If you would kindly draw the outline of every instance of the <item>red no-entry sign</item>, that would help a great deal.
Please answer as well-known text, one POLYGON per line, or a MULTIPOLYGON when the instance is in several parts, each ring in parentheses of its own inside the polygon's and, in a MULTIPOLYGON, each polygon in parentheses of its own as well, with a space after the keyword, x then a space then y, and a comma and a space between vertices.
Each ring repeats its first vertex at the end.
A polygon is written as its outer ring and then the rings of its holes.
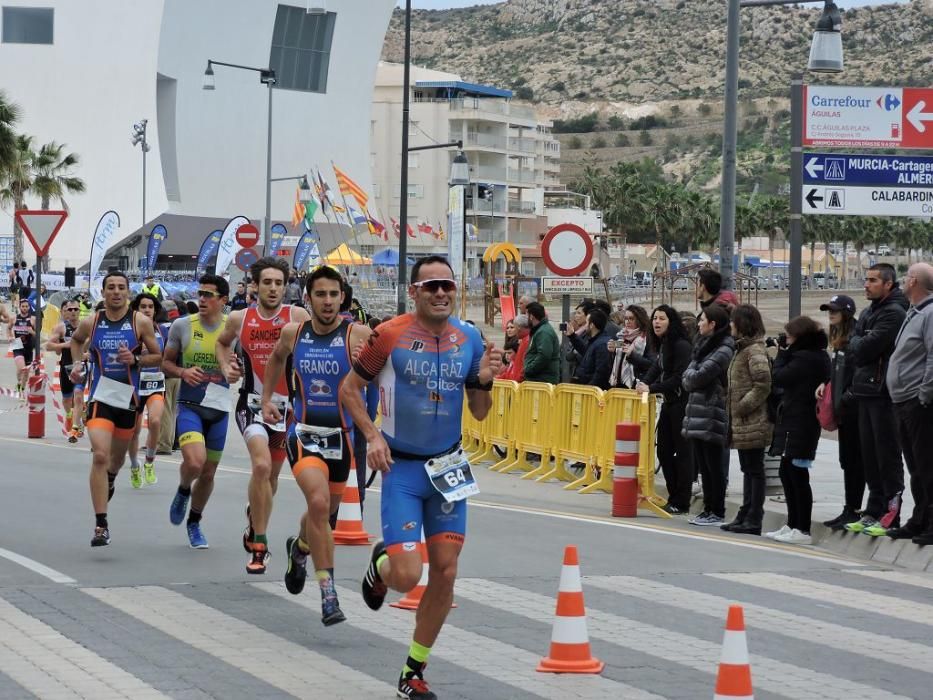
POLYGON ((255 246, 259 241, 260 233, 257 227, 250 223, 245 223, 238 228, 235 235, 236 240, 239 245, 244 248, 249 248, 255 246))

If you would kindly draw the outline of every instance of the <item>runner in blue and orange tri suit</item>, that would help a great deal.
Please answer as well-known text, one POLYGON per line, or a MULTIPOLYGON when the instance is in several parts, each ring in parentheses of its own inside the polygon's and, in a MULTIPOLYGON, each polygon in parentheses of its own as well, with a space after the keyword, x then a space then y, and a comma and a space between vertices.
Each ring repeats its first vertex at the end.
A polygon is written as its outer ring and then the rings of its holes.
POLYGON ((296 595, 303 590, 306 574, 306 558, 310 554, 322 596, 322 622, 328 626, 344 621, 333 582, 334 548, 330 519, 337 512, 350 470, 354 469, 352 423, 339 398, 340 385, 351 370, 352 358, 372 332, 368 327, 350 323, 338 315, 344 294, 342 276, 330 267, 322 266, 313 271, 305 284, 311 310, 311 320, 286 325, 266 368, 266 382, 263 389, 263 416, 267 423, 282 420, 281 406, 274 400, 273 389, 287 367, 291 381, 293 418, 288 430, 286 447, 293 474, 307 501, 307 512, 302 516, 297 536, 289 537, 286 544, 288 559, 285 581, 287 589, 296 595))
POLYGON ((207 550, 208 542, 201 529, 202 515, 213 489, 215 474, 225 446, 231 400, 229 385, 222 372, 216 349, 217 341, 225 322, 223 311, 229 292, 229 283, 221 276, 209 274, 200 277, 198 288, 198 313, 177 319, 170 328, 163 359, 163 371, 167 376, 181 379, 177 400, 176 433, 182 453, 179 486, 170 506, 170 523, 180 525, 188 513, 186 527, 190 548, 207 550))
MULTIPOLYGON (((128 446, 135 427, 138 402, 137 376, 141 367, 157 366, 162 358, 151 321, 143 315, 128 308, 129 283, 125 273, 114 271, 103 278, 103 309, 81 321, 71 336, 71 357, 81 357, 87 342, 92 374, 86 424, 93 454, 90 481, 91 498, 96 518, 96 524, 91 546, 104 546, 110 543, 107 503, 113 495, 115 479, 125 459, 128 446)), ((82 380, 85 371, 82 363, 74 362, 70 377, 75 384, 82 380)))
MULTIPOLYGON (((290 322, 302 322, 310 318, 302 307, 283 304, 290 267, 282 256, 259 258, 250 268, 250 275, 258 291, 258 303, 230 313, 223 331, 218 338, 217 353, 224 374, 231 385, 243 378, 235 411, 236 421, 250 455, 251 473, 248 487, 247 526, 243 536, 243 547, 251 555, 245 571, 250 574, 264 574, 269 553, 266 534, 281 467, 286 457, 286 433, 284 420, 278 424, 266 424, 261 416, 261 398, 266 379, 267 364, 283 329, 290 322), (234 355, 233 346, 238 342, 239 353, 234 355)), ((275 384, 273 396, 283 413, 289 397, 284 373, 275 384)))
MULTIPOLYGON (((142 487, 144 477, 146 484, 153 485, 157 483, 154 463, 161 423, 165 407, 165 376, 160 366, 140 369, 138 381, 138 393, 140 397, 137 421, 129 451, 131 466, 130 472, 132 488, 137 489, 142 487), (148 413, 148 421, 146 447, 143 468, 138 463, 139 439, 142 427, 144 411, 148 413)), ((165 348, 169 325, 156 322, 162 315, 162 305, 156 296, 146 291, 137 295, 131 304, 132 309, 143 314, 153 322, 156 332, 155 336, 161 351, 165 348)))
POLYGON ((384 540, 375 543, 362 585, 364 601, 374 611, 382 606, 388 587, 403 593, 413 589, 423 574, 419 545, 422 526, 428 549, 429 577, 416 619, 413 641, 398 681, 398 696, 415 700, 435 700, 423 677, 424 666, 451 607, 458 558, 463 545, 466 525, 466 498, 479 492, 460 444, 464 392, 472 415, 482 421, 491 406, 490 389, 501 368, 501 353, 492 343, 486 349, 476 328, 452 316, 457 290, 450 264, 441 256, 428 256, 415 262, 408 291, 416 310, 381 324, 362 351, 341 388, 341 398, 358 429, 364 431, 368 444, 367 465, 382 472, 381 514, 384 540), (370 380, 379 382, 381 433, 370 419, 359 392, 370 380))

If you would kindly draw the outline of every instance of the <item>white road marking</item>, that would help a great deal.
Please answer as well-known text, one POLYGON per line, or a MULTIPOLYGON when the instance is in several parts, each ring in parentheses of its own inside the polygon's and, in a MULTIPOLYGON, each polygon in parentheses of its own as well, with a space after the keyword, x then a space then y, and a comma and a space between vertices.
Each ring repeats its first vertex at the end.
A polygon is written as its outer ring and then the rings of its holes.
POLYGON ((885 581, 919 587, 929 589, 933 589, 933 576, 926 576, 899 571, 887 570, 847 570, 845 573, 855 574, 885 581))
MULTIPOLYGON (((548 650, 549 638, 544 636, 541 641, 542 654, 538 656, 521 648, 453 626, 449 621, 443 628, 440 641, 432 650, 432 657, 444 659, 472 672, 483 675, 505 684, 550 700, 566 700, 570 697, 586 700, 602 700, 608 697, 624 698, 628 700, 662 700, 662 697, 629 685, 596 675, 554 674, 536 672, 535 667, 548 650)), ((347 624, 406 646, 410 643, 414 622, 414 614, 385 606, 378 613, 370 610, 360 600, 358 591, 338 587, 342 607, 348 618, 347 624)), ((279 583, 252 584, 260 590, 276 595, 308 609, 316 616, 320 612, 319 603, 306 596, 293 596, 279 583)))
POLYGON ((66 575, 39 562, 19 554, 6 549, 0 548, 0 556, 8 560, 26 568, 36 573, 57 583, 66 584, 77 584, 76 580, 66 575))
POLYGON ((22 687, 39 697, 92 697, 99 700, 131 697, 142 699, 168 698, 159 691, 78 643, 70 640, 45 623, 25 613, 5 600, 0 599, 0 669, 22 687))
MULTIPOLYGON (((587 607, 587 623, 591 639, 598 639, 688 667, 710 675, 710 688, 714 684, 721 652, 720 644, 587 607)), ((804 688, 806 700, 838 700, 855 697, 892 700, 908 700, 903 696, 783 662, 752 654, 750 658, 754 686, 760 690, 767 690, 782 697, 800 698, 804 688)), ((458 580, 455 592, 457 597, 551 625, 554 619, 555 599, 489 580, 477 579, 458 580)))
MULTIPOLYGON (((189 645, 244 671, 285 692, 305 698, 313 691, 316 696, 340 698, 389 697, 395 688, 304 646, 291 642, 173 591, 157 586, 122 588, 86 588, 83 592, 189 645)), ((319 619, 307 623, 320 625, 319 619)))
POLYGON ((751 629, 760 629, 809 642, 817 641, 821 644, 845 650, 847 654, 861 655, 877 661, 877 648, 885 649, 884 658, 886 662, 913 670, 922 670, 928 667, 933 651, 933 647, 872 632, 873 643, 867 646, 853 645, 851 641, 863 635, 864 631, 814 619, 743 601, 739 598, 727 598, 691 590, 655 581, 624 576, 594 576, 583 579, 585 584, 620 594, 685 610, 689 612, 723 619, 730 604, 741 603, 744 609, 746 625, 751 629))
POLYGON ((863 612, 880 614, 910 622, 933 625, 933 606, 901 599, 884 594, 874 593, 816 581, 800 579, 780 574, 766 573, 714 573, 705 575, 720 579, 766 589, 773 592, 792 595, 854 609, 863 612))

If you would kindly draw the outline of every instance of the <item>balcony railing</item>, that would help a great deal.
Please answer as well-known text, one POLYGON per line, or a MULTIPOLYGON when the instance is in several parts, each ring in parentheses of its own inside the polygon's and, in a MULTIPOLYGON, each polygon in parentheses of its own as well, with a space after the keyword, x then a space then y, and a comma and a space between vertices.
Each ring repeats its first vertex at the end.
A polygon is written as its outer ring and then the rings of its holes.
POLYGON ((472 174, 474 181, 480 181, 493 180, 506 181, 508 173, 507 168, 491 166, 478 165, 474 167, 472 174))
MULTIPOLYGON (((480 133, 468 133, 464 142, 465 146, 475 146, 506 150, 507 137, 490 134, 480 133)), ((449 137, 450 142, 460 140, 461 136, 459 133, 455 134, 451 133, 449 137)))
POLYGON ((533 202, 510 200, 508 203, 508 208, 510 213, 523 214, 535 214, 536 212, 535 203, 533 202))
POLYGON ((510 137, 508 140, 508 146, 509 150, 530 153, 535 153, 535 148, 536 140, 531 138, 526 138, 510 137))
POLYGON ((535 180, 534 172, 529 170, 520 170, 509 168, 507 174, 509 182, 518 182, 528 184, 534 184, 535 180))
POLYGON ((504 116, 511 116, 518 119, 529 120, 535 120, 536 116, 532 108, 503 101, 485 98, 458 98, 450 101, 450 110, 457 111, 479 112, 504 116))

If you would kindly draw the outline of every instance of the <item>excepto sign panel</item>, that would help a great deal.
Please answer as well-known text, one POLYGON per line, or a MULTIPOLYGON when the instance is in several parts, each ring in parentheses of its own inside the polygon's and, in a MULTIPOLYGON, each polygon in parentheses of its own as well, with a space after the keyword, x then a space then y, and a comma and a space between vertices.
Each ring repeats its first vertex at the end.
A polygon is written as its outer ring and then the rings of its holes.
POLYGON ((808 184, 880 186, 907 187, 933 187, 933 157, 911 156, 895 156, 864 154, 805 153, 803 159, 803 181, 808 184))
POLYGON ((593 279, 589 277, 542 277, 542 294, 590 294, 593 290, 593 279))
POLYGON ((933 189, 882 187, 836 186, 823 186, 805 185, 802 190, 802 214, 816 215, 896 216, 901 217, 933 217, 933 189))
POLYGON ((864 146, 868 147, 933 148, 933 88, 866 87, 826 86, 806 85, 804 89, 804 115, 803 144, 809 146, 864 146))

